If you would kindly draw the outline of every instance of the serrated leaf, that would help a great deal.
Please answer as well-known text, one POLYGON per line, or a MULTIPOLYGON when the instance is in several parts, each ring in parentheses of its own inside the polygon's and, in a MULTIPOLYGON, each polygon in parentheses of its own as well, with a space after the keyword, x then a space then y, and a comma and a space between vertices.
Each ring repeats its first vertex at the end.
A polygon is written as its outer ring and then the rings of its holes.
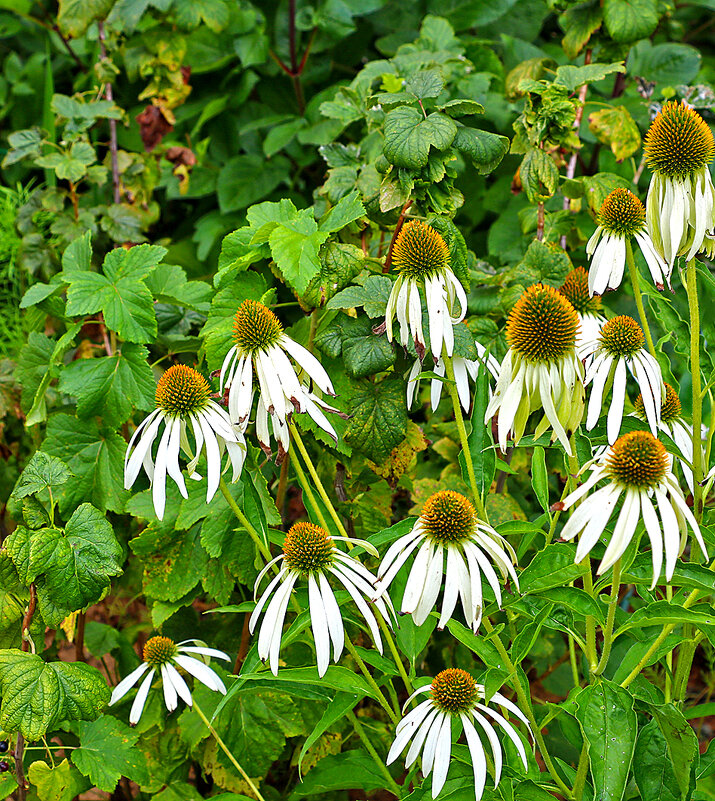
POLYGON ((355 319, 342 315, 341 325, 342 337, 342 354, 346 372, 355 378, 361 378, 381 372, 389 368, 395 361, 395 354, 392 344, 388 342, 386 336, 376 336, 372 331, 372 325, 368 319, 361 317, 355 319))
POLYGON ((94 20, 106 17, 112 7, 114 0, 60 0, 57 21, 59 27, 62 32, 72 38, 81 37, 94 20))
POLYGON ((432 68, 434 69, 420 70, 411 75, 405 82, 405 90, 420 99, 431 98, 438 97, 444 88, 444 78, 439 68, 432 68))
POLYGON ((559 23, 565 35, 562 41, 562 48, 569 59, 574 59, 588 43, 592 34, 602 25, 603 17, 599 0, 586 0, 588 1, 567 8, 559 18, 559 23))
POLYGON ((625 66, 621 61, 608 64, 604 63, 593 63, 581 66, 569 65, 564 65, 557 68, 554 83, 558 85, 563 85, 571 92, 584 84, 600 81, 609 75, 617 72, 623 74, 626 70, 625 66))
POLYGON ((534 240, 529 246, 523 258, 513 269, 510 275, 511 280, 525 287, 538 283, 542 283, 557 288, 561 287, 567 274, 573 269, 573 265, 567 253, 555 243, 546 243, 534 240))
POLYGON ((345 436, 347 442, 373 462, 380 464, 388 457, 392 449, 404 439, 408 419, 406 409, 404 382, 388 379, 375 384, 371 383, 362 384, 362 389, 356 392, 351 400, 351 418, 345 436))
POLYGON ((83 235, 76 238, 67 246, 62 256, 62 269, 63 273, 70 273, 76 271, 89 271, 91 267, 92 248, 91 243, 91 231, 87 231, 83 235))
POLYGON ((229 21, 229 7, 224 0, 174 0, 172 7, 173 16, 180 27, 191 29, 197 28, 203 22, 213 33, 219 33, 226 27, 229 21))
POLYGON ((123 423, 129 418, 134 409, 153 410, 156 385, 151 369, 148 364, 148 350, 144 346, 125 343, 111 356, 76 360, 65 367, 61 374, 58 389, 77 398, 77 416, 82 417, 102 416, 109 423, 123 423))
POLYGON ((273 258, 287 283, 300 294, 306 290, 310 282, 321 270, 319 255, 319 248, 328 237, 328 233, 319 230, 311 209, 304 209, 298 213, 295 219, 278 224, 270 233, 269 241, 273 258))
POLYGON ((31 763, 28 770, 28 776, 31 782, 37 789, 37 794, 40 801, 70 801, 90 787, 90 782, 65 758, 53 767, 41 761, 31 763))
POLYGON ((621 161, 637 152, 641 145, 641 136, 638 128, 629 111, 623 106, 614 106, 601 109, 589 115, 589 128, 599 141, 609 145, 617 161, 621 161))
POLYGON ((370 318, 375 318, 384 316, 392 285, 392 281, 386 276, 369 275, 362 285, 348 287, 335 295, 325 306, 329 309, 346 309, 363 307, 370 318))
POLYGON ((350 223, 365 215, 365 209, 357 191, 353 191, 348 195, 340 199, 336 205, 322 218, 319 225, 319 229, 325 232, 332 233, 340 230, 350 223))
POLYGON ((0 725, 6 731, 18 731, 29 741, 37 740, 66 720, 94 720, 109 700, 110 693, 105 681, 96 669, 83 663, 46 662, 39 656, 14 649, 0 650, 0 684, 2 699, 0 710, 0 725))
POLYGON ((493 171, 500 163, 509 150, 509 141, 507 137, 458 124, 456 135, 452 145, 467 156, 480 174, 487 174, 493 171))
POLYGON ((386 116, 384 126, 385 136, 383 150, 385 157, 394 165, 415 170, 427 166, 430 148, 442 151, 451 145, 457 132, 457 126, 451 118, 439 112, 433 112, 425 118, 419 109, 404 106, 392 110, 386 116))
POLYGON ((552 196, 556 190, 558 182, 558 170, 552 159, 542 150, 538 148, 532 148, 526 153, 520 167, 520 176, 522 185, 530 202, 541 202, 552 196))
POLYGON ((91 723, 82 722, 78 728, 80 746, 72 751, 72 760, 82 773, 89 778, 93 785, 106 792, 112 792, 123 775, 140 784, 146 784, 150 778, 143 752, 135 746, 140 735, 112 716, 104 716, 91 723))
POLYGON ((603 14, 605 26, 612 39, 616 42, 630 42, 649 37, 654 31, 657 26, 659 18, 656 0, 603 0, 603 14))
POLYGON ((38 493, 49 487, 58 487, 65 483, 72 476, 71 472, 65 463, 59 459, 37 450, 22 472, 12 493, 14 498, 21 498, 38 493))
POLYGON ((365 255, 361 248, 351 244, 329 241, 319 252, 321 267, 320 273, 313 278, 300 299, 305 306, 317 308, 322 306, 355 277, 362 269, 364 265, 365 255))

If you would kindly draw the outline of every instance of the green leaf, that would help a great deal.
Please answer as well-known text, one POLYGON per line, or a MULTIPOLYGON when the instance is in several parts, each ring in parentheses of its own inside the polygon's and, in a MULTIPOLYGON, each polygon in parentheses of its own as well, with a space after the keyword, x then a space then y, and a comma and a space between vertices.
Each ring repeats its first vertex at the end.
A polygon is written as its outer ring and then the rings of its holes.
POLYGON ((369 459, 379 464, 388 457, 392 449, 404 439, 406 427, 408 422, 404 386, 402 382, 390 379, 375 383, 363 383, 351 400, 351 410, 352 416, 345 435, 346 442, 361 452, 369 459))
POLYGON ((321 264, 318 253, 320 247, 327 238, 328 234, 319 230, 310 208, 299 211, 295 219, 277 224, 270 234, 269 241, 273 258, 287 283, 300 294, 306 290, 310 282, 321 271, 321 264))
POLYGON ((589 128, 599 141, 609 145, 617 161, 621 161, 637 152, 641 145, 641 138, 639 130, 629 111, 623 106, 612 106, 592 113, 589 117, 589 128))
POLYGON ((148 411, 154 409, 156 384, 147 360, 149 355, 146 347, 125 342, 112 356, 76 360, 65 367, 61 374, 58 389, 77 398, 77 416, 82 417, 102 416, 108 423, 119 424, 125 422, 136 408, 148 411))
MULTIPOLYGON (((26 583, 22 582, 7 550, 0 550, 0 641, 9 646, 20 645, 21 624, 30 596, 26 583)), ((40 616, 36 615, 30 630, 34 637, 38 633, 41 637, 44 630, 44 622, 37 620, 40 616), (34 631, 39 622, 40 632, 34 631)))
POLYGON ((195 529, 177 537, 173 531, 168 538, 159 539, 152 525, 129 543, 134 553, 141 556, 144 568, 143 589, 146 595, 161 601, 177 601, 191 591, 200 581, 204 573, 208 557, 201 544, 199 531, 195 529))
POLYGON ((371 318, 384 317, 386 307, 392 286, 392 281, 386 276, 370 275, 362 285, 351 286, 339 292, 330 299, 326 305, 326 309, 347 309, 364 307, 366 314, 371 318))
POLYGON ((6 168, 18 162, 27 157, 36 157, 40 155, 42 147, 42 136, 39 128, 33 128, 12 132, 8 137, 8 142, 10 149, 6 154, 2 162, 3 168, 6 168))
POLYGON ((70 801, 90 787, 90 783, 66 758, 53 767, 41 761, 31 763, 28 770, 28 776, 32 784, 36 786, 38 798, 42 801, 70 801))
POLYGON ((617 188, 627 188, 631 186, 630 182, 627 178, 611 173, 606 173, 602 172, 592 176, 585 176, 581 179, 585 187, 585 194, 589 207, 593 214, 597 214, 600 210, 605 197, 612 191, 617 188))
POLYGON ((479 174, 484 175, 493 171, 500 163, 509 150, 509 138, 500 135, 470 127, 457 123, 457 130, 452 145, 469 159, 479 174))
POLYGON ((603 63, 594 63, 581 66, 567 65, 561 66, 557 68, 553 84, 565 86, 571 93, 584 84, 597 82, 603 79, 610 74, 617 73, 623 73, 627 70, 622 62, 614 62, 609 64, 603 63))
POLYGON ((93 785, 106 792, 112 792, 122 776, 141 784, 147 784, 150 778, 144 754, 136 745, 140 735, 114 717, 106 715, 93 722, 82 722, 78 728, 80 747, 72 751, 71 758, 80 771, 89 778, 93 785))
POLYGON ((567 274, 573 269, 573 265, 567 253, 555 243, 545 243, 534 239, 530 244, 523 258, 513 269, 510 275, 511 280, 525 287, 539 282, 555 288, 560 288, 564 281, 567 274))
POLYGON ((611 37, 615 42, 631 42, 648 37, 654 32, 659 20, 656 0, 603 0, 603 15, 606 29, 611 37))
POLYGON ((575 59, 589 41, 593 33, 600 28, 603 20, 602 12, 599 0, 587 0, 587 1, 568 7, 559 18, 559 23, 565 35, 562 41, 562 46, 566 55, 569 59, 575 59))
POLYGON ((457 127, 453 120, 440 112, 434 112, 425 118, 420 110, 412 107, 403 106, 392 110, 386 116, 384 124, 385 136, 383 150, 385 157, 394 165, 417 170, 427 165, 430 147, 443 151, 452 144, 457 132, 457 127))
POLYGON ((698 739, 692 728, 679 709, 672 704, 666 704, 662 706, 653 706, 652 711, 665 741, 667 751, 679 792, 676 796, 684 801, 691 797, 695 780, 695 770, 698 764, 699 748, 698 739))
POLYGON ((564 586, 582 575, 583 569, 574 562, 575 549, 566 543, 552 543, 536 554, 530 563, 520 574, 519 581, 522 594, 537 593, 555 587, 564 586))
POLYGON ((319 308, 324 305, 340 290, 353 280, 362 269, 364 265, 365 255, 362 249, 354 245, 332 241, 328 241, 325 246, 320 249, 319 256, 321 267, 320 271, 310 282, 301 298, 302 304, 315 308, 319 308))
POLYGON ((588 744, 589 759, 595 798, 621 801, 624 795, 636 741, 637 729, 637 720, 633 705, 633 698, 627 690, 610 681, 602 680, 600 684, 591 685, 583 689, 575 698, 577 708, 576 717, 580 724, 584 738, 588 744))
POLYGON ((87 231, 83 235, 76 238, 67 246, 62 256, 62 272, 68 274, 75 271, 89 271, 91 267, 92 248, 91 245, 91 231, 87 231))
POLYGON ((691 83, 699 71, 702 58, 700 52, 692 46, 680 43, 670 42, 653 45, 649 40, 645 39, 632 48, 628 60, 628 72, 663 87, 691 83))
POLYGON ((72 38, 76 38, 82 36, 93 21, 106 17, 112 7, 114 0, 59 0, 59 10, 57 21, 60 30, 66 35, 72 38))
POLYGON ((36 740, 66 720, 94 720, 109 700, 110 693, 105 681, 96 669, 83 663, 46 662, 39 656, 12 649, 0 650, 0 684, 2 699, 0 710, 0 725, 6 731, 13 732, 18 731, 28 740, 36 740))
POLYGON ((538 148, 532 148, 526 153, 520 167, 520 176, 522 185, 530 202, 537 202, 544 201, 553 195, 556 190, 558 182, 558 170, 552 159, 542 150, 538 148))
POLYGON ((62 413, 52 415, 48 422, 46 437, 43 447, 44 452, 62 459, 73 473, 61 489, 60 506, 63 513, 70 512, 85 500, 101 510, 122 511, 130 493, 123 489, 124 456, 127 442, 113 430, 99 427, 92 421, 81 421, 75 417, 62 413))
POLYGON ((278 185, 289 177, 288 161, 283 157, 277 156, 269 160, 254 154, 235 156, 228 160, 222 168, 218 178, 217 189, 219 206, 222 214, 243 209, 258 201, 265 199, 278 185))
POLYGON ((219 33, 226 27, 229 21, 229 7, 224 0, 174 0, 172 7, 173 16, 180 27, 191 29, 196 28, 203 22, 213 33, 219 33))
POLYGON ((297 784, 289 798, 295 799, 335 790, 345 791, 353 789, 368 792, 385 788, 385 776, 376 766, 374 761, 366 752, 354 749, 335 755, 329 755, 321 759, 316 766, 309 771, 301 783, 297 784))
POLYGON ((511 657, 513 662, 517 664, 521 662, 527 655, 533 646, 545 622, 552 610, 552 604, 545 605, 533 620, 521 625, 517 634, 513 641, 511 648, 511 657))
POLYGON ((546 465, 544 448, 540 446, 536 446, 533 451, 531 465, 531 483, 538 501, 541 507, 544 511, 548 511, 550 506, 549 502, 548 481, 548 475, 546 465))
POLYGON ((39 493, 48 488, 56 488, 67 482, 71 475, 70 471, 63 461, 37 450, 25 467, 12 493, 13 497, 20 498, 39 493))
POLYGON ((392 344, 388 342, 386 336, 376 336, 372 331, 372 324, 366 317, 362 316, 356 319, 340 314, 335 323, 339 326, 341 334, 342 355, 346 371, 355 378, 361 378, 381 372, 389 368, 395 361, 395 354, 392 344))
POLYGON ((319 226, 320 231, 331 233, 339 231, 350 223, 364 216, 366 212, 360 197, 359 191, 355 190, 348 195, 340 199, 336 205, 321 219, 319 226))
POLYGON ((424 70, 420 70, 410 76, 405 83, 405 90, 420 99, 431 98, 437 98, 444 89, 444 78, 439 68, 424 70))
POLYGON ((619 636, 627 631, 638 627, 672 623, 690 623, 700 628, 711 640, 715 634, 715 615, 706 604, 701 604, 699 608, 687 608, 675 603, 664 600, 659 600, 638 609, 627 617, 626 621, 617 630, 615 636, 619 636), (699 611, 702 609, 708 609, 708 611, 699 611))
POLYGON ((96 160, 96 154, 92 146, 85 142, 77 141, 71 147, 69 151, 53 152, 35 159, 36 166, 54 170, 57 178, 74 183, 80 181, 87 173, 87 167, 96 160))
POLYGON ((639 791, 643 799, 662 801, 676 801, 688 797, 681 795, 670 758, 666 741, 655 720, 652 720, 640 730, 636 744, 634 755, 633 768, 634 778, 639 791))
POLYGON ((334 724, 352 710, 359 701, 359 697, 355 694, 342 692, 338 691, 324 712, 322 716, 310 734, 305 740, 301 749, 298 760, 298 772, 302 775, 301 764, 308 750, 312 747, 328 728, 334 724))

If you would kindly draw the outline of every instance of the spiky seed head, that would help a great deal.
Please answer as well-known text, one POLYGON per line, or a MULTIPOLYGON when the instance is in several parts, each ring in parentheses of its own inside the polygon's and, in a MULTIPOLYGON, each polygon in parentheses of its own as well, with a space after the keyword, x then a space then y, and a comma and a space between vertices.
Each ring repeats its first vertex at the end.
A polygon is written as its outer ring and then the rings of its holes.
POLYGON ((174 657, 177 652, 176 644, 170 638, 162 636, 156 636, 149 639, 144 646, 143 653, 144 662, 148 663, 152 667, 157 668, 169 662, 174 657))
POLYGON ((443 272, 450 266, 450 255, 448 247, 441 234, 429 225, 419 220, 412 220, 403 225, 393 247, 392 256, 392 266, 398 272, 414 279, 423 279, 443 272))
POLYGON ((608 194, 604 200, 598 216, 598 222, 607 232, 623 238, 629 237, 644 230, 646 224, 645 209, 639 198, 629 190, 624 188, 617 188, 608 194))
POLYGON ((647 489, 656 487, 662 480, 668 467, 668 456, 664 445, 648 431, 632 431, 620 437, 612 447, 606 461, 606 467, 611 480, 626 488, 647 489))
POLYGON ((647 165, 655 172, 670 178, 684 180, 689 174, 702 170, 715 157, 715 142, 712 132, 707 124, 698 113, 683 103, 671 101, 665 103, 646 134, 644 142, 644 154, 647 165))
POLYGON ((569 302, 579 314, 591 314, 595 315, 600 312, 602 303, 600 295, 589 296, 588 273, 583 267, 579 266, 568 273, 559 291, 569 302))
POLYGON ((264 350, 277 343, 283 333, 283 329, 275 314, 263 304, 254 300, 245 300, 240 306, 234 317, 234 340, 241 351, 245 354, 250 354, 256 351, 264 350))
POLYGON ((330 566, 333 560, 334 543, 329 534, 322 527, 306 522, 298 522, 293 525, 286 534, 283 549, 286 565, 291 569, 299 571, 302 575, 306 575, 321 572, 330 566))
MULTIPOLYGON (((661 404, 661 420, 665 423, 671 423, 678 419, 682 416, 682 407, 678 396, 674 388, 669 384, 665 382, 665 387, 666 391, 661 404)), ((634 404, 636 414, 643 420, 647 420, 642 394, 639 394, 634 404)))
POLYGON ((603 349, 614 358, 632 356, 643 348, 645 340, 642 329, 634 319, 626 315, 620 315, 606 322, 601 330, 600 338, 603 349))
POLYGON ((509 345, 529 361, 538 362, 552 362, 557 361, 575 346, 575 339, 579 326, 578 316, 575 309, 565 297, 552 287, 540 284, 536 284, 526 289, 511 311, 507 322, 506 335, 509 345))
POLYGON ((473 506, 469 500, 459 493, 449 490, 441 490, 430 496, 424 504, 420 518, 421 524, 429 539, 436 543, 445 544, 461 542, 470 539, 474 533, 477 516, 473 506))
POLYGON ((200 411, 209 403, 211 389, 205 378, 194 369, 185 365, 173 365, 162 376, 157 385, 155 397, 156 405, 168 415, 173 416, 181 416, 200 411))
POLYGON ((441 710, 455 715, 466 712, 472 709, 479 699, 479 692, 476 682, 468 672, 458 668, 449 668, 440 672, 433 680, 431 687, 433 703, 441 710))

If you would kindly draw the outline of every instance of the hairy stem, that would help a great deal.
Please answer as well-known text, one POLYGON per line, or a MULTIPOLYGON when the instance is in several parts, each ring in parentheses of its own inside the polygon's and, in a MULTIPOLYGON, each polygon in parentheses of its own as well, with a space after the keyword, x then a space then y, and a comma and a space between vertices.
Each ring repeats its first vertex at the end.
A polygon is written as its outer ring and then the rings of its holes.
POLYGON ((698 521, 702 521, 703 507, 702 489, 701 484, 703 478, 702 447, 702 404, 703 394, 701 386, 700 355, 700 316, 697 283, 696 260, 691 258, 686 267, 686 284, 690 321, 690 365, 692 381, 692 420, 693 454, 693 512, 698 521))
POLYGON ((477 484, 476 477, 460 402, 457 391, 452 358, 443 349, 443 359, 445 366, 447 379, 446 386, 451 399, 462 451, 467 469, 471 489, 480 519, 484 522, 489 523, 487 511, 477 484))
POLYGON ((399 653, 397 649, 395 641, 389 626, 380 613, 376 610, 376 617, 381 630, 386 640, 394 661, 408 694, 412 695, 413 689, 412 684, 406 672, 399 653))
POLYGON ((399 799, 401 795, 401 788, 395 781, 389 772, 384 762, 377 753, 359 720, 352 710, 349 710, 348 716, 354 729, 365 748, 377 766, 379 771, 385 778, 387 788, 399 799))
POLYGON ((321 508, 318 504, 309 482, 301 465, 299 459, 293 457, 292 465, 302 489, 315 513, 320 525, 325 531, 329 531, 329 526, 321 508))
POLYGON ((238 520, 245 529, 258 548, 267 563, 273 558, 261 535, 250 522, 246 517, 231 494, 224 479, 221 477, 219 486, 224 497, 238 520))
POLYGON ((242 767, 233 754, 223 741, 203 712, 199 705, 194 699, 193 707, 215 740, 217 744, 226 755, 235 768, 250 787, 258 801, 265 801, 263 796, 255 784, 242 767))
POLYGON ((376 699, 387 713, 394 725, 397 723, 397 717, 385 696, 377 684, 364 661, 360 656, 352 642, 346 633, 345 638, 346 648, 355 661, 366 680, 376 695, 376 699))
POLYGON ((646 339, 649 351, 653 358, 657 358, 654 343, 651 334, 642 298, 639 274, 635 264, 631 240, 627 238, 626 243, 626 260, 633 289, 634 297, 643 331, 646 339))
POLYGON ((589 763, 588 748, 588 743, 584 740, 578 763, 577 772, 574 781, 573 794, 573 798, 579 801, 583 798, 586 779, 588 772, 589 763))
POLYGON ((610 599, 607 616, 606 626, 603 632, 604 639, 601 657, 595 671, 595 675, 601 675, 607 666, 611 651, 616 610, 620 594, 621 570, 621 559, 618 559, 613 567, 612 583, 610 599))

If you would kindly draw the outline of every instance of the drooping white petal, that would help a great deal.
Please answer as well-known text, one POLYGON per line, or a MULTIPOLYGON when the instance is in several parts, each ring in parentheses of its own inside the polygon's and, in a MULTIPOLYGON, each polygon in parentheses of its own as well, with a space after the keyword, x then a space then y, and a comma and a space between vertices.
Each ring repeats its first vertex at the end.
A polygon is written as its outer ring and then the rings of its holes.
POLYGON ((130 711, 129 719, 130 725, 136 725, 140 718, 152 684, 155 673, 155 669, 152 668, 150 672, 143 681, 136 695, 130 711))
POLYGON ((130 690, 149 668, 148 663, 142 663, 139 667, 134 670, 118 683, 113 690, 109 703, 110 707, 118 701, 130 690))

